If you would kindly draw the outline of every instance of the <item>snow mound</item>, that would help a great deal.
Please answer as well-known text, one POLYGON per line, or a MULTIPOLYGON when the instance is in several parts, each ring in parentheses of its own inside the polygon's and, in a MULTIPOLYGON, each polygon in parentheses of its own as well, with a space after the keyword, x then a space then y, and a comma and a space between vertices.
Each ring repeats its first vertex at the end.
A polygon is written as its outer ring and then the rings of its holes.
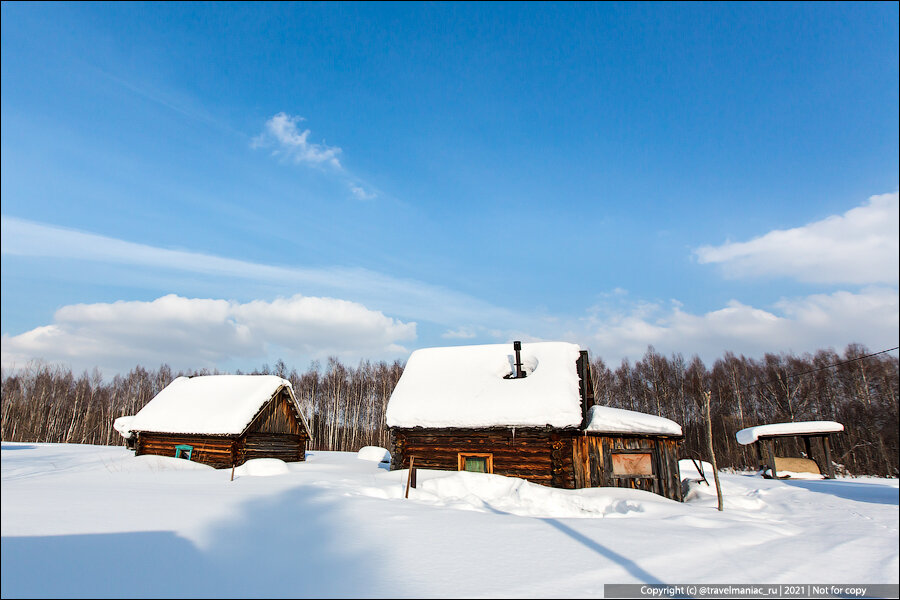
POLYGON ((430 500, 438 504, 451 507, 488 512, 503 512, 520 516, 544 518, 589 518, 622 517, 635 513, 643 513, 655 506, 670 504, 677 508, 677 504, 658 495, 638 490, 619 488, 598 488, 575 490, 558 489, 531 483, 521 479, 490 474, 460 472, 449 476, 424 479, 415 491, 414 497, 419 500, 430 500))
MULTIPOLYGON (((788 478, 793 479, 816 480, 821 480, 826 479, 824 475, 818 473, 802 472, 798 472, 783 470, 777 470, 778 479, 788 478)), ((772 474, 771 469, 766 469, 764 473, 767 476, 771 478, 772 474)))
POLYGON ((378 462, 391 462, 391 455, 389 451, 383 447, 373 446, 366 446, 357 451, 357 458, 363 460, 378 462))
POLYGON ((134 457, 130 457, 117 462, 115 466, 112 470, 127 472, 150 471, 178 471, 201 470, 215 470, 211 466, 181 458, 155 455, 141 455, 134 457))
POLYGON ((260 458, 249 460, 239 467, 235 468, 235 476, 250 476, 261 477, 282 475, 289 473, 288 465, 283 461, 275 458, 260 458))
MULTIPOLYGON (((681 480, 688 479, 693 479, 702 480, 701 475, 693 461, 690 459, 680 459, 678 463, 681 480)), ((710 481, 713 477, 713 469, 711 463, 704 461, 697 460, 703 471, 703 475, 710 481)))

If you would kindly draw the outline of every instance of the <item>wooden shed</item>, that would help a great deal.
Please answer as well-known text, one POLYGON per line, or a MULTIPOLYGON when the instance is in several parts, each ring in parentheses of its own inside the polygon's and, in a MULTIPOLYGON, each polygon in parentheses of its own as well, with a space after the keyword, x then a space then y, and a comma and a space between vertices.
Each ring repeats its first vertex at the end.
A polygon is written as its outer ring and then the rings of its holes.
POLYGON ((834 469, 830 447, 829 437, 844 430, 843 424, 832 421, 802 421, 804 422, 776 423, 756 426, 739 430, 736 434, 737 441, 743 445, 755 445, 762 475, 769 478, 834 478, 834 469), (785 454, 785 442, 789 440, 802 442, 805 450, 805 456, 778 456, 779 452, 785 454), (814 445, 820 447, 822 451, 813 452, 814 445))
POLYGON ((310 432, 294 395, 290 382, 280 377, 268 375, 214 375, 176 378, 133 417, 123 417, 116 420, 115 427, 126 439, 126 443, 138 455, 150 454, 183 458, 221 468, 231 467, 255 458, 277 458, 288 462, 303 461, 310 432))
POLYGON ((595 405, 587 352, 568 342, 517 343, 513 344, 432 348, 414 351, 387 405, 386 422, 391 431, 392 469, 408 468, 412 456, 417 468, 475 471, 523 478, 531 482, 560 488, 625 487, 648 490, 675 500, 682 500, 676 449, 683 436, 679 424, 653 415, 595 405))

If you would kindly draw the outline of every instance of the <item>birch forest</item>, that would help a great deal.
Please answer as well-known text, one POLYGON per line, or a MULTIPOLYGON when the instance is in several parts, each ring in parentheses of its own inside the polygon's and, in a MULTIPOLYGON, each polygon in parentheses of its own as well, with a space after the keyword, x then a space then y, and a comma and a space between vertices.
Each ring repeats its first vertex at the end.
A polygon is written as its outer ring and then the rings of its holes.
MULTIPOLYGON (((898 477, 898 358, 885 353, 873 355, 864 346, 853 344, 840 354, 830 349, 808 354, 766 354, 760 360, 727 353, 708 367, 698 358, 685 359, 681 354, 660 355, 651 346, 639 361, 612 366, 595 357, 591 365, 597 403, 667 417, 682 425, 685 437, 681 457, 707 458, 703 392, 711 392, 711 415, 715 450, 720 468, 743 470, 756 468, 755 449, 737 444, 734 433, 741 428, 773 422, 832 420, 844 423, 845 433, 833 436, 833 459, 840 474, 898 477)), ((214 371, 175 372, 165 364, 153 371, 138 365, 128 373, 104 379, 98 370, 77 375, 63 366, 34 363, 23 369, 2 373, 2 440, 11 441, 118 445, 124 441, 112 427, 115 417, 134 414, 178 375, 218 374, 214 371)), ((280 362, 254 370, 252 374, 275 374, 290 380, 312 431, 311 450, 355 451, 368 444, 389 447, 389 434, 383 421, 387 402, 404 369, 401 363, 363 361, 353 367, 331 357, 324 363, 313 362, 303 373, 280 362)), ((784 453, 799 456, 802 449, 785 446, 784 453)))

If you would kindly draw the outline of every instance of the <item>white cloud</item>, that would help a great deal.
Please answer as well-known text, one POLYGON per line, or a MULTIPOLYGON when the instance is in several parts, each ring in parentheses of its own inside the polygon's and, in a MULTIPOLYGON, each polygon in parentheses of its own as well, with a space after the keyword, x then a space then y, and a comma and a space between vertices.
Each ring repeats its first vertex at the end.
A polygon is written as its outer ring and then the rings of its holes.
POLYGON ((779 300, 770 310, 753 307, 732 299, 724 308, 702 314, 694 314, 684 311, 680 303, 673 301, 667 305, 642 303, 622 309, 605 306, 594 307, 585 322, 586 335, 569 336, 589 347, 609 364, 615 364, 623 358, 638 359, 651 344, 662 353, 680 352, 688 356, 695 354, 708 361, 719 358, 726 350, 755 357, 770 352, 791 351, 800 353, 830 347, 840 350, 849 343, 860 342, 876 351, 895 346, 898 342, 900 298, 896 289, 873 287, 854 293, 845 291, 779 300))
POLYGON ((22 366, 32 359, 67 363, 78 369, 100 365, 104 370, 121 371, 139 364, 154 366, 165 362, 176 368, 215 367, 234 361, 250 367, 278 357, 297 361, 336 355, 344 359, 402 357, 409 351, 400 344, 416 339, 416 322, 405 323, 356 303, 338 299, 297 296, 267 302, 258 300, 244 303, 215 299, 186 298, 168 294, 150 302, 137 301, 72 305, 61 308, 55 314, 53 324, 36 328, 16 336, 2 335, 2 363, 4 367, 22 366))
POLYGON ((283 155, 298 163, 304 163, 312 165, 328 165, 340 170, 341 166, 338 156, 341 152, 341 148, 324 144, 317 144, 309 141, 310 129, 299 130, 298 125, 304 118, 297 116, 291 116, 284 112, 280 112, 266 122, 264 132, 252 140, 253 148, 275 146, 274 154, 283 155))
POLYGON ((372 200, 378 196, 373 192, 368 192, 362 187, 356 184, 350 183, 349 188, 354 197, 360 200, 372 200))
POLYGON ((726 276, 733 277, 760 276, 783 276, 806 282, 858 284, 897 283, 900 264, 900 212, 898 208, 898 192, 870 197, 867 202, 844 213, 789 230, 775 230, 746 242, 731 242, 718 246, 704 246, 694 251, 700 263, 720 264, 726 276))

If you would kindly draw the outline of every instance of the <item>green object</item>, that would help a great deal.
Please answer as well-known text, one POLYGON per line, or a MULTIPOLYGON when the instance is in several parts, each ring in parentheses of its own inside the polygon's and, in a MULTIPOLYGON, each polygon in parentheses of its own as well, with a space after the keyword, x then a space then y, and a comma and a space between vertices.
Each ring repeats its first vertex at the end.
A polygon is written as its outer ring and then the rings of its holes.
POLYGON ((175 458, 186 458, 187 460, 191 460, 192 450, 193 450, 192 446, 188 445, 175 445, 175 458))
POLYGON ((465 457, 465 471, 484 473, 487 473, 487 457, 465 457))

